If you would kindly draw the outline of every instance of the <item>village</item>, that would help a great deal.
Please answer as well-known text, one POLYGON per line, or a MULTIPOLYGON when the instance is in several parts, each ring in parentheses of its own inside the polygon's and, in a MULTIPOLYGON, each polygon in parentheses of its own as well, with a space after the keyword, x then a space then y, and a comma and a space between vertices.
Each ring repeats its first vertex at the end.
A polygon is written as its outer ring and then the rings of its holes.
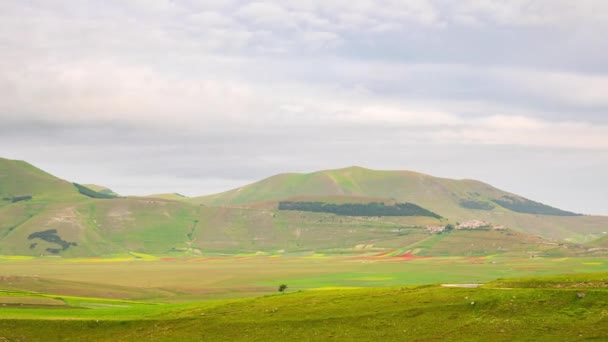
POLYGON ((479 220, 473 219, 475 220, 470 220, 460 223, 455 224, 457 225, 448 224, 444 226, 438 225, 432 225, 426 226, 427 231, 432 234, 439 234, 453 230, 504 230, 507 228, 503 225, 495 225, 487 221, 479 220))

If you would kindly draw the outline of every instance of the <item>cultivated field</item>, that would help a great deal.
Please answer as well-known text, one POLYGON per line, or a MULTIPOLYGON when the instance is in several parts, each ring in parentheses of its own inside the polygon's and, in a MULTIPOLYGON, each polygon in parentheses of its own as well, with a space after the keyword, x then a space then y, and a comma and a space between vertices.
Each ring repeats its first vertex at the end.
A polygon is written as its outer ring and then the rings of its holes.
POLYGON ((353 340, 477 340, 491 336, 496 340, 604 339, 608 337, 608 260, 597 258, 582 258, 418 257, 408 254, 388 254, 339 257, 315 254, 295 256, 212 256, 184 259, 137 254, 113 258, 69 259, 17 257, 3 257, 0 266, 0 341, 107 340, 118 341, 151 340, 155 341, 198 340, 220 341, 353 340), (460 284, 485 284, 475 288, 441 287, 441 283, 460 284), (284 294, 277 291, 279 284, 289 285, 284 294), (494 280, 515 277, 522 280, 494 280), (548 276, 564 273, 574 274, 565 276, 548 276))
POLYGON ((144 301, 165 302, 251 297, 276 293, 280 283, 289 285, 288 292, 303 290, 342 287, 365 287, 404 286, 445 283, 483 283, 501 278, 577 273, 608 272, 608 260, 601 258, 509 258, 497 256, 479 257, 417 257, 410 254, 367 254, 341 257, 312 254, 291 257, 243 255, 239 256, 211 256, 196 258, 157 257, 143 254, 137 254, 113 258, 84 258, 78 259, 6 257, 0 262, 0 290, 24 290, 55 294, 144 301))

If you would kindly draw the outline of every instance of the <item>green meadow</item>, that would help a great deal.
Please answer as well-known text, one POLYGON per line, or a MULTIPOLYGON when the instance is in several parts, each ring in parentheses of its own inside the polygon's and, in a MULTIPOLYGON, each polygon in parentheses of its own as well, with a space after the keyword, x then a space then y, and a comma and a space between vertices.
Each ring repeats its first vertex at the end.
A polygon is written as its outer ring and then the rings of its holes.
POLYGON ((0 258, 0 290, 24 290, 57 294, 144 301, 175 302, 250 297, 273 294, 280 284, 288 284, 289 292, 322 288, 406 286, 447 283, 485 283, 500 278, 545 276, 567 273, 585 273, 608 272, 608 261, 604 258, 511 258, 500 256, 474 257, 416 257, 366 254, 351 256, 328 256, 320 254, 303 254, 299 256, 210 256, 191 258, 158 257, 150 255, 135 253, 113 258, 78 258, 74 259, 15 257, 0 258))
POLYGON ((18 257, 0 257, 0 341, 106 341, 164 341, 187 340, 221 341, 416 340, 479 340, 490 338, 501 341, 516 340, 601 340, 608 338, 608 262, 601 258, 509 258, 497 256, 479 257, 416 257, 405 255, 361 255, 340 257, 312 254, 295 256, 207 256, 195 258, 176 258, 138 254, 118 256, 114 258, 81 258, 73 259, 18 257), (474 288, 444 287, 440 284, 484 284, 474 288), (284 293, 277 292, 280 284, 289 286, 284 293))
POLYGON ((95 185, 83 186, 64 181, 26 163, 0 159, 0 341, 480 341, 551 341, 608 340, 608 264, 606 244, 607 217, 577 215, 516 196, 477 181, 444 179, 406 171, 377 171, 355 167, 304 174, 282 174, 221 194, 191 198, 166 193, 147 197, 117 197, 108 189, 95 185), (425 216, 379 216, 399 203, 425 216), (281 210, 280 202, 306 203, 306 210, 281 210), (456 229, 459 223, 482 222, 481 226, 456 229), (355 216, 336 215, 336 209, 358 211, 355 216), (428 216, 430 210, 442 217, 428 216), (317 212, 330 207, 333 212, 317 212))

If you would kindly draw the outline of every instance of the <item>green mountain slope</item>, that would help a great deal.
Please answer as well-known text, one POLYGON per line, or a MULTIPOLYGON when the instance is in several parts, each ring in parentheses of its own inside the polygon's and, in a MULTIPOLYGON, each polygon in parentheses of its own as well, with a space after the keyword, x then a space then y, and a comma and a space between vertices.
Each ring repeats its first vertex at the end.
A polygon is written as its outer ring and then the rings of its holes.
POLYGON ((411 216, 399 217, 362 217, 342 216, 326 213, 287 211, 247 208, 201 207, 175 201, 143 198, 121 198, 117 199, 92 199, 82 202, 52 204, 35 213, 23 203, 16 203, 0 211, 13 219, 13 226, 0 230, 0 254, 17 255, 59 255, 67 257, 121 255, 129 252, 183 256, 187 255, 248 253, 292 254, 316 252, 332 254, 377 254, 386 253, 426 255, 483 255, 490 254, 570 256, 584 254, 587 250, 585 246, 560 245, 532 235, 509 230, 464 230, 432 235, 426 227, 446 224, 435 218, 411 216))
MULTIPOLYGON (((101 256, 140 253, 182 256, 215 253, 262 253, 281 254, 318 252, 323 253, 412 253, 418 255, 475 255, 505 253, 524 255, 577 255, 586 253, 589 248, 583 245, 559 244, 535 235, 584 239, 588 235, 597 238, 608 226, 608 218, 566 215, 538 215, 515 212, 500 205, 493 200, 502 199, 523 203, 521 198, 476 181, 458 181, 433 177, 406 171, 375 171, 359 168, 324 171, 305 175, 291 174, 279 175, 239 189, 212 196, 191 199, 179 196, 137 197, 112 198, 57 178, 24 162, 4 160, 0 161, 0 190, 5 199, 0 206, 0 254, 13 255, 101 256), (485 220, 490 228, 456 230, 442 234, 432 233, 433 229, 472 220, 485 220), (282 211, 277 202, 284 199, 300 203, 329 203, 316 212, 318 205, 292 206, 282 211), (492 208, 472 209, 470 203, 463 204, 464 200, 490 204, 492 208), (505 225, 507 229, 491 229, 498 225, 505 225), (363 208, 367 213, 350 213, 363 208)), ((533 202, 531 207, 538 208, 540 204, 533 202)))
POLYGON ((322 171, 306 174, 280 174, 246 186, 218 194, 193 198, 194 203, 210 205, 235 205, 262 201, 279 200, 296 196, 324 196, 339 195, 393 199, 399 201, 416 203, 426 207, 431 207, 446 215, 452 215, 471 210, 506 210, 523 213, 565 216, 576 216, 577 214, 553 208, 495 188, 482 182, 471 180, 455 180, 435 177, 410 171, 379 171, 356 167, 322 171))
POLYGON ((0 206, 5 205, 14 198, 31 196, 34 201, 49 202, 56 202, 70 200, 76 200, 82 198, 73 184, 45 172, 23 161, 0 158, 0 199, 5 199, 0 202, 0 206))
POLYGON ((92 190, 102 194, 110 195, 115 197, 119 197, 120 195, 116 193, 112 190, 104 186, 102 186, 94 184, 84 184, 82 185, 92 190))
POLYGON ((436 177, 409 171, 379 171, 356 167, 322 171, 306 174, 289 173, 277 175, 249 185, 218 194, 191 198, 191 202, 197 204, 211 205, 254 206, 261 202, 271 203, 305 197, 307 201, 323 201, 329 197, 352 197, 354 203, 360 202, 360 198, 375 198, 390 202, 404 202, 416 204, 454 222, 475 219, 483 220, 551 238, 577 240, 582 241, 603 231, 608 227, 608 217, 583 216, 548 206, 496 188, 476 180, 456 180, 436 177))
POLYGON ((179 201, 187 201, 189 198, 186 196, 182 195, 178 193, 164 193, 162 194, 156 194, 148 195, 145 197, 163 199, 179 201))

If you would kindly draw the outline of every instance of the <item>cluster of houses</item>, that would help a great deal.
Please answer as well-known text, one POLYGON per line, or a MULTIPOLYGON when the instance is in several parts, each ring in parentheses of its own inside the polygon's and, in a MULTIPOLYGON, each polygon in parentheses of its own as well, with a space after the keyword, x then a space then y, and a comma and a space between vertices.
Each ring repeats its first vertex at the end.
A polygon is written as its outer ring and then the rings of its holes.
POLYGON ((480 220, 469 220, 456 225, 436 226, 432 225, 430 226, 426 226, 427 231, 433 234, 440 233, 454 229, 455 230, 504 230, 507 228, 503 225, 495 225, 489 222, 480 220))

